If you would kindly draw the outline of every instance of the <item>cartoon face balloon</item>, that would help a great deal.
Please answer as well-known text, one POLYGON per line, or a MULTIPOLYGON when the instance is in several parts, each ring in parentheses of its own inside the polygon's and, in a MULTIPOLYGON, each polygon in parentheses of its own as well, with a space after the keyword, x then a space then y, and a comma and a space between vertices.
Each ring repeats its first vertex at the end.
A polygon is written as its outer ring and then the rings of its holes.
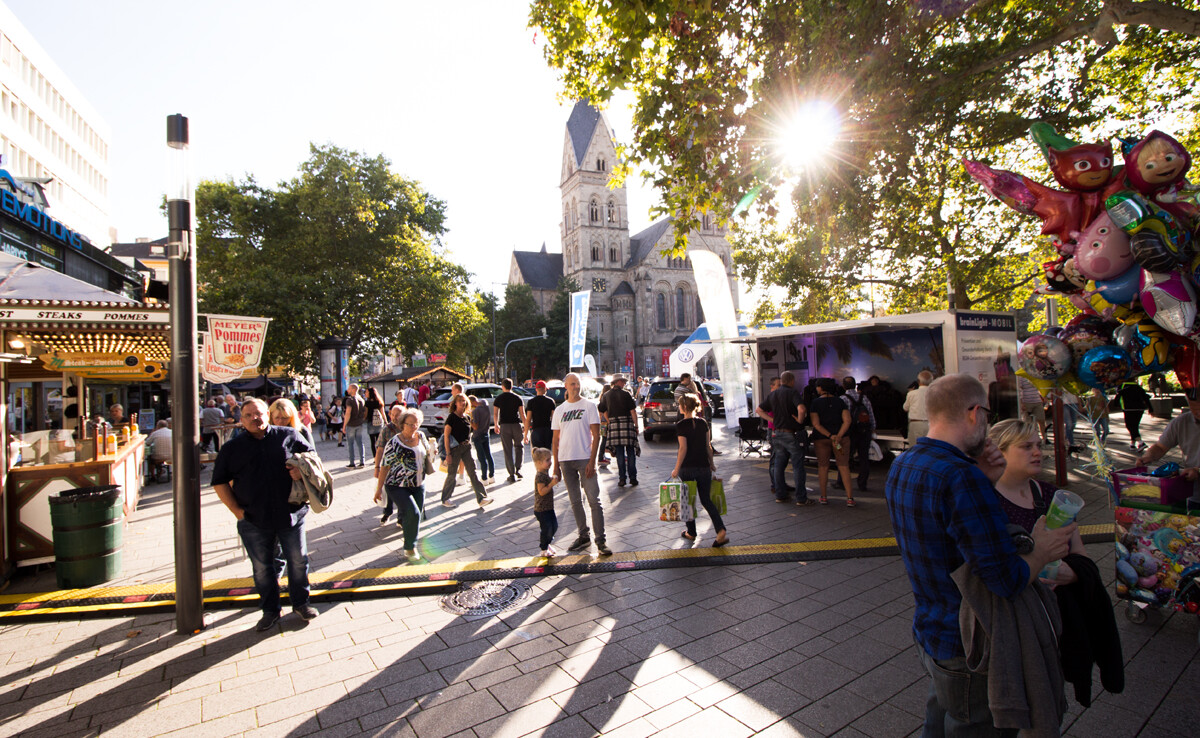
POLYGON ((1019 364, 1032 379, 1055 380, 1070 370, 1072 358, 1070 350, 1064 342, 1057 338, 1042 334, 1029 337, 1021 346, 1019 353, 1019 364))
POLYGON ((1088 279, 1100 281, 1114 278, 1128 271, 1134 263, 1134 257, 1130 247, 1129 237, 1124 231, 1116 227, 1107 213, 1101 213, 1082 233, 1076 232, 1075 265, 1079 272, 1088 279))
POLYGON ((1080 315, 1070 321, 1064 329, 1061 335, 1061 340, 1070 348, 1076 365, 1089 350, 1094 348, 1113 344, 1113 333, 1117 325, 1096 316, 1080 315))
POLYGON ((1076 367, 1076 373, 1079 379, 1089 386, 1103 390, 1118 386, 1130 374, 1131 364, 1129 356, 1118 346, 1099 346, 1090 350, 1081 358, 1076 367))
POLYGON ((1194 291, 1188 279, 1180 271, 1173 271, 1166 274, 1143 272, 1141 299, 1142 306, 1147 315, 1170 333, 1184 335, 1191 331, 1197 316, 1194 291))
POLYGON ((1057 133, 1049 123, 1038 122, 1031 125, 1029 131, 1034 141, 1039 145, 1056 180, 1065 188, 1076 191, 1093 191, 1102 188, 1112 180, 1113 170, 1113 152, 1111 143, 1107 141, 1090 144, 1081 144, 1057 133))
POLYGON ((1074 257, 1064 256, 1056 260, 1043 262, 1043 269, 1047 282, 1046 288, 1052 292, 1071 293, 1077 292, 1085 286, 1087 280, 1079 273, 1074 264, 1074 257))

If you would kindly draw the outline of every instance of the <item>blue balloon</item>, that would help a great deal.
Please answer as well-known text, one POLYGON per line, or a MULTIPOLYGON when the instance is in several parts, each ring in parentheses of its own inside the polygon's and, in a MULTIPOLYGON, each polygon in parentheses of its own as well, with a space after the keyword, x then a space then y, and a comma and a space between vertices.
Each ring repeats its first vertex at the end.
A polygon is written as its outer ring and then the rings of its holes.
POLYGON ((1124 273, 1111 280, 1095 281, 1096 289, 1106 301, 1114 305, 1126 305, 1138 297, 1140 290, 1141 267, 1135 265, 1124 273))
POLYGON ((1089 386, 1103 390, 1117 387, 1127 378, 1132 367, 1132 363, 1127 353, 1120 346, 1106 345, 1090 349, 1076 365, 1076 374, 1079 379, 1089 386))

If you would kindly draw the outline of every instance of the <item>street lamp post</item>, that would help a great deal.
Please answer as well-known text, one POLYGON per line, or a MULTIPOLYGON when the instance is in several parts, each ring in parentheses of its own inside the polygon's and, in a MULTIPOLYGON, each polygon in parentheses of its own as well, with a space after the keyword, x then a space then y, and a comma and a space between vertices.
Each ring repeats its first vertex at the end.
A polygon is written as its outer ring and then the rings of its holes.
POLYGON ((199 435, 198 415, 199 383, 197 368, 197 322, 196 269, 192 239, 192 187, 187 152, 189 144, 188 118, 178 114, 167 117, 167 143, 170 150, 171 173, 168 184, 167 205, 169 228, 167 251, 169 261, 170 359, 172 411, 172 458, 175 471, 173 489, 175 520, 176 627, 179 634, 192 634, 204 629, 200 522, 199 435))
POLYGON ((547 338, 547 332, 545 326, 541 330, 541 334, 529 337, 513 339, 507 342, 504 351, 504 375, 506 378, 508 374, 507 355, 509 347, 513 343, 534 340, 543 340, 547 338))

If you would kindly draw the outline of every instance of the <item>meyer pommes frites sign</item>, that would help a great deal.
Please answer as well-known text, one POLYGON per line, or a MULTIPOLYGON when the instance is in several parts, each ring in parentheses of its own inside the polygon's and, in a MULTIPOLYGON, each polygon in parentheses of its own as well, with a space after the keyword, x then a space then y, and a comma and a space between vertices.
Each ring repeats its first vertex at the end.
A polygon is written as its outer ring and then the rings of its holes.
POLYGON ((261 362, 265 335, 270 319, 239 316, 208 315, 208 342, 211 347, 211 361, 219 366, 240 372, 247 368, 257 367, 261 362))

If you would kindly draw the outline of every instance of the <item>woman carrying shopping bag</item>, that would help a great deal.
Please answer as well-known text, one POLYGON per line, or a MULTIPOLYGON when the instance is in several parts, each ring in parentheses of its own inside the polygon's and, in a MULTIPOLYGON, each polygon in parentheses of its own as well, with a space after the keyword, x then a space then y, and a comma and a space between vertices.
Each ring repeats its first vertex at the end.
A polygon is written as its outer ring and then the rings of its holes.
MULTIPOLYGON (((712 547, 721 547, 729 543, 726 529, 718 509, 711 497, 712 474, 716 469, 709 437, 709 425, 703 418, 697 418, 696 413, 701 407, 700 399, 696 394, 688 393, 679 397, 678 406, 684 417, 676 425, 679 448, 675 465, 671 476, 686 482, 695 481, 699 500, 712 521, 713 527, 717 535, 712 547)), ((687 522, 682 537, 690 541, 696 540, 697 534, 695 519, 687 522)))

